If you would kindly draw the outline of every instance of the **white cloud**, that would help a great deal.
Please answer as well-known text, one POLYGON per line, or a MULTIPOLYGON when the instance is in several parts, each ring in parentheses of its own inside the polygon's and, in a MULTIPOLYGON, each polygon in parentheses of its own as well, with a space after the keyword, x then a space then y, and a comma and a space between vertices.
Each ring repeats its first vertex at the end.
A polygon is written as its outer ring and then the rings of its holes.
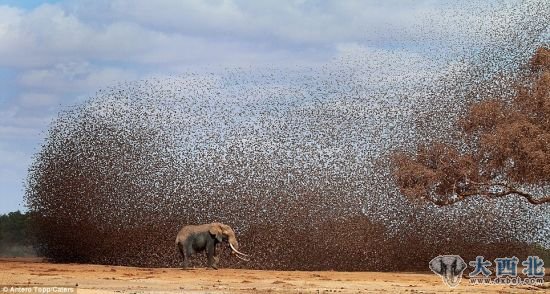
POLYGON ((53 114, 51 110, 45 110, 40 107, 35 107, 28 109, 18 106, 12 106, 4 109, 0 109, 0 141, 10 142, 10 140, 30 139, 35 140, 39 138, 41 131, 44 131, 51 121, 53 117, 53 114))
POLYGON ((23 106, 28 107, 44 107, 51 106, 55 105, 58 101, 60 99, 54 95, 42 93, 37 93, 32 92, 28 93, 25 93, 19 97, 20 104, 23 106))
POLYGON ((417 1, 413 2, 397 1, 387 1, 383 3, 379 1, 206 1, 192 0, 186 1, 166 0, 154 1, 138 0, 90 1, 67 4, 75 13, 84 19, 92 21, 112 22, 116 20, 124 20, 161 31, 174 32, 186 35, 210 36, 214 38, 230 38, 259 41, 272 39, 277 42, 314 43, 326 43, 358 41, 384 36, 388 26, 402 29, 419 22, 419 15, 434 7, 433 1, 417 1))
POLYGON ((0 6, 0 20, 2 20, 0 24, 0 36, 5 37, 13 28, 13 26, 18 26, 21 21, 23 11, 19 9, 7 6, 0 6))
POLYGON ((0 16, 9 16, 5 18, 0 17, 0 28, 2 28, 0 36, 0 65, 15 67, 24 67, 45 66, 64 58, 70 58, 77 50, 81 49, 83 41, 87 39, 87 31, 83 25, 74 17, 66 15, 64 11, 57 7, 49 5, 43 5, 29 12, 27 12, 4 6, 0 6, 0 16))
POLYGON ((31 155, 21 151, 13 150, 3 147, 5 148, 0 148, 0 179, 5 180, 3 181, 16 179, 18 180, 23 178, 26 170, 31 161, 31 155))
MULTIPOLYGON (((96 24, 62 6, 45 4, 31 11, 24 11, 0 5, 0 24, 0 65, 32 71, 24 74, 35 79, 47 74, 52 68, 74 63, 107 64, 107 67, 116 67, 115 64, 122 63, 134 67, 142 67, 141 72, 161 67, 179 68, 183 63, 187 66, 216 65, 220 66, 235 65, 248 65, 262 63, 293 64, 300 60, 328 55, 315 48, 306 48, 298 49, 281 45, 275 41, 266 39, 276 27, 255 28, 256 24, 239 20, 240 24, 235 24, 233 18, 239 18, 238 13, 228 4, 209 12, 210 7, 202 1, 187 4, 187 11, 197 11, 198 17, 178 15, 177 19, 186 19, 184 23, 174 24, 176 28, 183 25, 187 28, 182 30, 165 28, 146 22, 137 20, 142 10, 162 18, 157 21, 170 22, 176 15, 170 16, 166 19, 161 17, 162 13, 158 9, 151 11, 146 3, 135 3, 133 14, 127 17, 117 17, 117 11, 103 10, 103 14, 110 15, 114 18, 110 22, 96 24), (248 31, 254 31, 251 40, 248 31)), ((129 3, 115 2, 108 5, 120 9, 125 8, 129 3)), ((167 10, 177 13, 180 6, 176 4, 176 9, 167 10)), ((288 30, 294 32, 294 28, 288 30)))
MULTIPOLYGON (((27 151, 23 151, 19 150, 19 146, 9 146, 0 143, 0 186, 3 188, 0 191, 1 206, 0 207, 0 213, 4 213, 18 209, 22 209, 24 188, 22 187, 26 177, 27 170, 31 162, 31 153, 27 151)), ((0 127, 0 132, 2 132, 2 127, 0 127)))
POLYGON ((8 125, 0 125, 0 139, 5 140, 17 139, 24 138, 38 138, 38 133, 37 128, 25 127, 19 127, 8 125))
POLYGON ((55 92, 59 94, 90 92, 122 81, 133 80, 139 76, 132 71, 109 66, 102 67, 94 66, 86 62, 71 62, 69 63, 61 63, 45 69, 35 69, 22 72, 19 78, 19 82, 22 87, 29 89, 39 90, 47 92, 55 92))
MULTIPOLYGON (((311 52, 316 51, 328 58, 339 43, 373 43, 387 41, 408 41, 411 36, 418 38, 410 28, 419 30, 428 29, 424 15, 430 15, 431 21, 445 23, 451 12, 443 13, 428 1, 410 3, 392 2, 381 5, 378 1, 328 1, 316 2, 294 1, 263 1, 257 2, 225 1, 176 1, 172 0, 152 1, 76 1, 57 5, 45 4, 30 11, 24 11, 0 5, 0 64, 15 67, 47 67, 57 64, 71 62, 127 62, 157 66, 169 63, 193 63, 208 64, 248 62, 257 64, 264 57, 271 62, 286 62, 293 64, 295 59, 307 59, 311 52)), ((451 28, 439 25, 429 27, 430 35, 424 37, 453 39, 445 31, 457 31, 457 27, 451 28)))
POLYGON ((330 58, 340 43, 357 43, 368 46, 382 46, 392 43, 403 45, 424 46, 467 44, 477 31, 485 32, 500 21, 495 15, 486 15, 482 11, 491 9, 489 4, 460 1, 456 4, 430 1, 299 1, 163 0, 156 1, 142 0, 84 0, 62 2, 58 4, 45 4, 28 11, 0 5, 0 65, 21 68, 42 68, 70 62, 113 63, 127 63, 135 66, 160 67, 182 64, 217 64, 223 65, 255 64, 264 62, 294 64, 296 60, 330 58))

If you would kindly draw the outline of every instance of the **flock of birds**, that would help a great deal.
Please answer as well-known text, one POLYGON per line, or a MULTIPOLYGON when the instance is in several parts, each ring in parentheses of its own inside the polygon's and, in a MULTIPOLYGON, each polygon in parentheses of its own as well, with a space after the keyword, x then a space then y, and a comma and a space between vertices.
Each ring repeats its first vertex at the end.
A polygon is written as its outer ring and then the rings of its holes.
MULTIPOLYGON (((261 268, 300 268, 295 259, 300 253, 318 261, 302 265, 306 269, 317 268, 366 269, 370 264, 358 260, 374 254, 380 258, 376 269, 383 268, 384 245, 366 249, 367 238, 354 238, 353 224, 360 223, 372 240, 402 242, 401 238, 414 238, 404 233, 414 231, 438 242, 461 231, 461 242, 495 242, 513 240, 544 243, 549 240, 548 212, 509 199, 493 201, 473 199, 445 208, 414 204, 400 195, 392 180, 388 157, 395 150, 412 150, 420 143, 436 139, 453 140, 453 123, 471 101, 496 93, 504 98, 511 92, 508 85, 491 80, 495 72, 513 78, 540 41, 531 34, 515 35, 532 41, 524 43, 508 42, 476 50, 469 58, 433 61, 402 50, 357 51, 323 66, 314 68, 296 68, 233 69, 215 73, 191 73, 177 77, 155 78, 122 84, 101 91, 84 103, 63 111, 52 125, 47 138, 30 171, 27 186, 27 203, 36 220, 41 249, 46 256, 59 260, 154 266, 177 265, 172 239, 183 224, 219 221, 233 225, 244 251, 255 252, 252 262, 243 266, 261 268), (360 254, 349 260, 341 258, 349 249, 338 252, 340 246, 355 248, 360 254), (334 251, 334 256, 316 255, 310 251, 334 251), (345 244, 331 244, 331 236, 339 236, 345 244), (503 214, 513 208, 514 214, 503 214)), ((393 250, 405 250, 397 245, 393 250)))

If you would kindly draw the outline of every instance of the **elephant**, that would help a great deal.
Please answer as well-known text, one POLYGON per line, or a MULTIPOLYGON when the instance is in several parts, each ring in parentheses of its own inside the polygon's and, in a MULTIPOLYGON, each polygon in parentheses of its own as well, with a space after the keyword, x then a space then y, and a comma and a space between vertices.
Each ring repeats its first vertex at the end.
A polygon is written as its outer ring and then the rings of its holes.
POLYGON ((187 225, 182 228, 177 235, 176 240, 176 246, 183 259, 183 269, 187 268, 189 263, 189 259, 191 255, 197 252, 206 251, 208 259, 208 266, 214 269, 218 269, 217 264, 219 262, 219 258, 216 252, 216 245, 220 243, 228 243, 231 249, 233 255, 243 260, 248 261, 244 256, 249 256, 238 251, 238 243, 234 231, 230 226, 220 223, 209 223, 211 224, 193 225, 187 225))
POLYGON ((435 273, 440 276, 446 284, 450 287, 454 288, 460 283, 462 276, 463 271, 465 270, 467 266, 463 259, 457 255, 441 255, 432 259, 429 264, 430 269, 435 273))

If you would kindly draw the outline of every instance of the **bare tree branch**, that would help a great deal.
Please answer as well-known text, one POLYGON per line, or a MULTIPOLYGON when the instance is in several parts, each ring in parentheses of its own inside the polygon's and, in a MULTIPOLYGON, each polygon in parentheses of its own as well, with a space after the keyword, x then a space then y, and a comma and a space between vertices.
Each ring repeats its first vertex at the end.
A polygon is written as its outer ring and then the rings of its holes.
POLYGON ((428 200, 438 206, 445 206, 454 204, 463 200, 466 198, 474 196, 482 196, 490 198, 497 198, 515 194, 523 197, 530 203, 536 205, 550 203, 550 195, 539 197, 523 191, 521 191, 504 183, 481 183, 470 181, 467 184, 476 188, 462 192, 457 192, 455 187, 455 192, 452 196, 444 197, 437 197, 433 191, 428 198, 428 200), (500 191, 495 191, 494 187, 499 187, 500 191))
POLYGON ((516 189, 508 185, 501 183, 491 183, 493 184, 485 183, 472 183, 472 185, 480 186, 481 187, 485 187, 485 189, 479 189, 472 191, 461 193, 459 195, 461 199, 468 197, 477 195, 481 196, 485 196, 491 198, 496 198, 503 197, 509 195, 515 194, 526 198, 529 203, 536 205, 547 203, 550 203, 550 195, 541 197, 536 197, 529 193, 522 191, 516 189), (489 190, 495 187, 500 187, 502 191, 495 191, 489 190))

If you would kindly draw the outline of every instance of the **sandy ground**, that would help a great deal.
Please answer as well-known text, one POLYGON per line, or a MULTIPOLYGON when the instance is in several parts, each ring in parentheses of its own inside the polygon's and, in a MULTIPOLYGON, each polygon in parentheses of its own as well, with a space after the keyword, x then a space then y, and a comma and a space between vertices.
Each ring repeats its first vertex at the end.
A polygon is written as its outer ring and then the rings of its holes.
POLYGON ((443 292, 464 293, 504 293, 511 292, 520 293, 533 291, 546 292, 550 286, 548 282, 544 285, 544 289, 531 286, 509 286, 505 285, 491 286, 480 286, 470 285, 465 278, 457 288, 451 289, 444 285, 440 278, 430 272, 418 273, 345 272, 269 271, 224 269, 217 270, 204 269, 142 268, 80 264, 57 264, 47 263, 37 259, 3 258, 0 262, 0 294, 5 286, 17 285, 26 286, 53 286, 76 287, 76 293, 378 293, 382 292, 393 293, 439 293, 443 292))

